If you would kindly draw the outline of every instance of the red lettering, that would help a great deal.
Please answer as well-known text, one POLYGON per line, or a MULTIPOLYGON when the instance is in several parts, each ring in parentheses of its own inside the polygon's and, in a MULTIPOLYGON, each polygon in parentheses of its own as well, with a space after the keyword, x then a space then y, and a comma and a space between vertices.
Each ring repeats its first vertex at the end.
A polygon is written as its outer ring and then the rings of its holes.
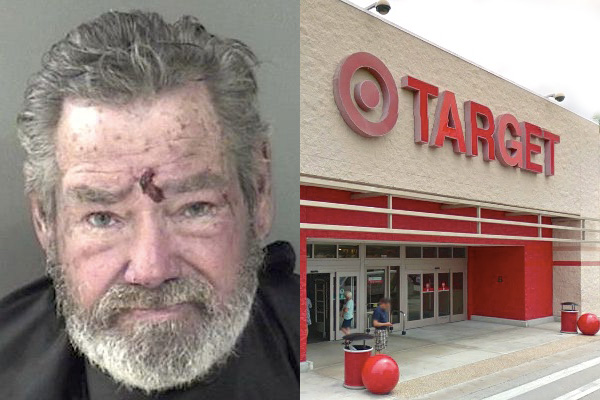
POLYGON ((496 127, 494 132, 495 150, 496 157, 500 163, 506 166, 511 166, 522 167, 522 143, 513 139, 507 140, 505 138, 507 128, 509 131, 511 136, 516 137, 521 137, 521 131, 518 120, 511 114, 502 114, 496 118, 496 127))
POLYGON ((401 78, 401 88, 414 92, 414 102, 413 106, 414 122, 414 141, 417 143, 427 143, 429 138, 428 99, 438 97, 438 89, 437 87, 417 79, 410 76, 405 76, 401 78))
POLYGON ((478 156, 478 141, 482 141, 483 159, 487 161, 495 160, 495 149, 493 135, 495 126, 491 110, 487 107, 481 104, 471 101, 464 102, 465 124, 465 130, 466 152, 467 156, 478 156), (477 123, 478 117, 481 118, 483 127, 481 129, 477 123))
POLYGON ((538 173, 542 173, 542 166, 531 161, 532 154, 541 154, 541 146, 538 145, 531 142, 531 136, 543 138, 543 133, 541 128, 528 122, 521 123, 522 140, 523 169, 531 172, 538 173))
MULTIPOLYGON (((443 147, 447 138, 452 141, 453 151, 457 153, 465 153, 470 157, 478 156, 480 142, 484 161, 498 160, 504 166, 521 168, 534 173, 540 173, 544 170, 546 176, 553 176, 555 172, 555 147, 560 141, 560 137, 533 124, 526 122, 520 123, 512 114, 503 114, 494 119, 493 113, 487 106, 471 101, 464 102, 464 134, 457 107, 455 95, 452 91, 440 91, 438 87, 407 75, 401 78, 401 88, 413 92, 414 142, 422 144, 427 143, 432 147, 443 147), (429 100, 438 97, 433 126, 430 133, 429 122, 429 100), (544 164, 532 162, 533 155, 542 153, 542 145, 531 137, 541 139, 543 143, 544 164)), ((381 137, 388 134, 394 127, 398 119, 399 105, 398 88, 389 70, 381 60, 370 53, 360 52, 349 55, 341 61, 333 77, 333 89, 334 99, 341 116, 348 126, 360 135, 369 138, 381 137), (373 77, 353 84, 355 73, 360 69, 367 71, 373 77), (378 105, 382 98, 381 115, 377 120, 375 113, 379 113, 378 105)))
POLYGON ((433 147, 442 147, 446 138, 453 141, 453 150, 457 153, 465 153, 466 149, 462 127, 458 112, 454 93, 449 91, 442 92, 438 101, 432 134, 429 141, 429 145, 433 147))
POLYGON ((553 176, 555 171, 554 156, 554 152, 555 144, 560 143, 560 137, 557 135, 543 129, 544 151, 544 171, 546 176, 553 176))

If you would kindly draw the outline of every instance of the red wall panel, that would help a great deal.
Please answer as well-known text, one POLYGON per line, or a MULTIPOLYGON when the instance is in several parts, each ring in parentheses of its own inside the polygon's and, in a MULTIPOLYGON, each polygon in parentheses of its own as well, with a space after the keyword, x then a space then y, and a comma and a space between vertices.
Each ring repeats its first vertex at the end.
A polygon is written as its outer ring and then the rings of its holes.
MULTIPOLYGON (((436 231, 449 231, 467 233, 471 233, 476 232, 477 228, 476 222, 417 217, 395 215, 393 218, 393 229, 406 229, 436 231)), ((474 217, 476 216, 476 208, 470 208, 442 209, 440 203, 398 198, 394 198, 392 204, 394 209, 435 213, 442 215, 456 215, 474 217)))
POLYGON ((530 319, 552 316, 553 276, 552 242, 536 242, 525 245, 525 307, 525 319, 530 319))
POLYGON ((502 318, 525 320, 525 283, 524 246, 491 246, 489 247, 469 247, 468 252, 468 315, 477 315, 502 318))

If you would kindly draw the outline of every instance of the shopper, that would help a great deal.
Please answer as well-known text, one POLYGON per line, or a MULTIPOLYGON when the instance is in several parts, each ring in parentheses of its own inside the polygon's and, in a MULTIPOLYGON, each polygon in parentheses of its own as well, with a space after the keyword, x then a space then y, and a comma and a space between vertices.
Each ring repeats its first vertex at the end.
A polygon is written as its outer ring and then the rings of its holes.
POLYGON ((388 331, 392 324, 389 320, 389 313, 391 305, 389 298, 380 298, 378 307, 373 311, 373 326, 375 329, 375 350, 376 354, 380 354, 387 346, 388 331))
POLYGON ((346 291, 345 294, 346 301, 341 312, 341 315, 343 319, 342 325, 340 329, 344 336, 349 334, 352 324, 354 313, 354 303, 352 299, 352 294, 350 291, 346 291))

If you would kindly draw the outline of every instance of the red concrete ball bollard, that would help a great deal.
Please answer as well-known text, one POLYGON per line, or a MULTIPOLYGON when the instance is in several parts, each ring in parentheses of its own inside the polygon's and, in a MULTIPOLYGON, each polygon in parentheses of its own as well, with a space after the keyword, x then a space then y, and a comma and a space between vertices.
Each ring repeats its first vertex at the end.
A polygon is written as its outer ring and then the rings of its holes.
POLYGON ((387 394, 395 387, 398 382, 400 375, 399 368, 395 360, 389 356, 381 354, 370 357, 365 363, 362 369, 362 379, 365 386, 372 394, 387 394))
POLYGON ((583 335, 595 335, 600 329, 600 322, 598 318, 595 314, 589 313, 581 315, 577 323, 577 326, 583 335))

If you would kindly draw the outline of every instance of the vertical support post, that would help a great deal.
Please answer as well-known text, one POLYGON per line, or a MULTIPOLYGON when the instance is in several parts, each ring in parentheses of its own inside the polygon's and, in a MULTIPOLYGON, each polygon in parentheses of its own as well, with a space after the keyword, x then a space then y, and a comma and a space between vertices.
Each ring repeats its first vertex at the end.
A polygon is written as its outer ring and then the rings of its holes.
MULTIPOLYGON (((481 217, 481 207, 477 206, 476 209, 476 215, 478 219, 482 218, 481 217)), ((479 220, 477 222, 477 234, 481 234, 481 221, 479 220)))
POLYGON ((585 221, 585 219, 581 219, 581 240, 584 241, 586 240, 585 221))
MULTIPOLYGON (((388 229, 392 229, 392 217, 393 217, 391 213, 388 213, 387 216, 387 225, 388 229)), ((388 210, 392 210, 393 207, 392 206, 393 204, 391 195, 388 195, 387 198, 387 202, 388 210)))
MULTIPOLYGON (((543 215, 539 214, 537 216, 538 225, 540 225, 542 222, 542 216, 543 215)), ((542 227, 540 226, 538 226, 538 237, 542 237, 542 227)))

